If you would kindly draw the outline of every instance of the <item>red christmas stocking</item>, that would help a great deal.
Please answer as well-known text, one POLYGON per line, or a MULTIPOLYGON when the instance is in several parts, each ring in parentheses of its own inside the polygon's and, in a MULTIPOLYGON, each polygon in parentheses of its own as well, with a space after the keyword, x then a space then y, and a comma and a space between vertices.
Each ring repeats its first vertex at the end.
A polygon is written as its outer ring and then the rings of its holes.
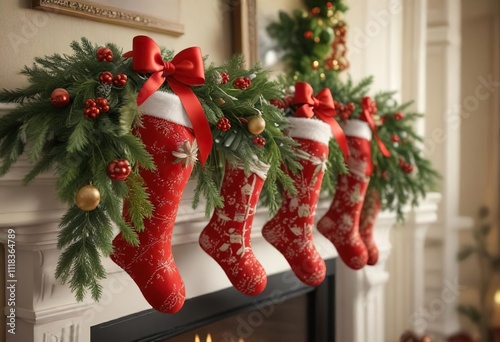
POLYGON ((312 231, 317 203, 328 156, 328 142, 332 135, 330 125, 318 120, 305 118, 290 118, 291 127, 288 134, 300 144, 298 151, 299 157, 303 168, 299 174, 295 175, 290 173, 298 192, 296 196, 285 193, 282 206, 277 213, 263 228, 262 233, 265 239, 283 254, 297 277, 306 284, 312 286, 317 286, 324 280, 326 268, 324 261, 317 251, 313 243, 312 231))
POLYGON ((366 265, 368 258, 368 251, 359 233, 359 221, 365 195, 372 170, 371 163, 371 151, 370 142, 372 133, 367 123, 359 120, 348 120, 344 128, 349 148, 349 158, 348 163, 349 173, 339 176, 336 192, 329 210, 318 222, 318 230, 334 244, 340 257, 347 266, 353 269, 360 269, 366 265))
POLYGON ((255 210, 266 175, 269 166, 256 160, 251 175, 245 175, 243 167, 231 168, 228 164, 226 167, 221 192, 224 203, 224 207, 216 209, 209 223, 202 232, 199 238, 200 247, 220 265, 235 288, 246 295, 257 295, 263 291, 267 283, 267 278, 265 270, 256 258, 251 248, 250 236, 255 210))
POLYGON ((368 250, 368 259, 367 264, 372 266, 376 264, 378 260, 379 255, 379 251, 375 243, 373 236, 373 230, 375 222, 381 207, 380 196, 375 190, 372 190, 367 193, 362 209, 360 220, 360 226, 359 228, 361 237, 366 246, 368 250))
POLYGON ((185 287, 174 261, 171 244, 171 238, 180 200, 196 159, 197 150, 190 122, 177 95, 157 91, 140 106, 141 112, 145 113, 142 117, 143 127, 139 128, 136 134, 142 139, 148 151, 153 157, 157 167, 156 171, 140 170, 154 207, 152 218, 145 220, 145 230, 139 234, 140 245, 135 247, 127 243, 120 234, 113 240, 114 252, 111 256, 112 260, 127 272, 136 283, 147 301, 156 310, 167 313, 174 313, 180 310, 185 300, 185 287))

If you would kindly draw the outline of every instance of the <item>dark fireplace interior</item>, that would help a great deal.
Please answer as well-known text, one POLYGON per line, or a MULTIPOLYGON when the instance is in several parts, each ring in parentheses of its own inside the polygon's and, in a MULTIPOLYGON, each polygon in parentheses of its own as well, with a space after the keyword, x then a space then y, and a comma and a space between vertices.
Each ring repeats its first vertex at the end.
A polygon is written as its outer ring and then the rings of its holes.
POLYGON ((124 342, 271 342, 330 342, 335 341, 334 329, 335 325, 335 284, 334 259, 327 260, 327 277, 321 285, 315 288, 304 285, 289 271, 273 275, 268 278, 268 285, 263 293, 255 297, 248 297, 241 294, 233 288, 226 289, 187 300, 182 310, 174 315, 163 314, 153 310, 147 310, 94 326, 91 330, 91 342, 119 341, 124 342))

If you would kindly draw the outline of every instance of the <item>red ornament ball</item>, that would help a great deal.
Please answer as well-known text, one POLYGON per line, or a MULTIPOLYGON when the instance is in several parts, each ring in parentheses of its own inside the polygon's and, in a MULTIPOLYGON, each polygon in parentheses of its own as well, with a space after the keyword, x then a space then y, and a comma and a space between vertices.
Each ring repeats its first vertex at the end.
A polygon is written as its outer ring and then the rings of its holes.
POLYGON ((230 78, 229 74, 226 72, 221 72, 221 84, 225 84, 229 82, 230 78))
POLYGON ((230 121, 225 117, 222 117, 218 122, 216 126, 219 130, 224 131, 228 131, 231 127, 230 121))
POLYGON ((112 84, 113 82, 113 76, 111 72, 107 71, 106 72, 102 72, 99 76, 99 80, 101 84, 112 84))
POLYGON ((107 167, 107 172, 108 176, 111 180, 118 181, 122 181, 126 179, 129 175, 131 172, 131 167, 129 161, 124 159, 119 159, 121 160, 114 160, 109 163, 107 167))
POLYGON ((237 88, 243 90, 251 86, 252 83, 250 78, 248 77, 239 77, 234 80, 233 85, 237 88))
POLYGON ((333 7, 333 6, 332 2, 327 2, 326 5, 327 8, 329 9, 333 7))
POLYGON ((402 171, 408 174, 413 172, 414 168, 415 167, 411 164, 408 163, 404 165, 402 169, 404 170, 402 171))
POLYGON ((395 114, 394 117, 396 120, 400 120, 404 118, 404 114, 400 112, 399 112, 395 114))
POLYGON ((127 81, 127 75, 123 74, 119 74, 114 77, 112 81, 113 85, 117 87, 123 87, 126 85, 127 81))
POLYGON ((309 30, 309 31, 304 32, 304 37, 307 39, 312 39, 313 37, 313 32, 309 30))
POLYGON ((113 61, 113 55, 112 51, 108 48, 104 47, 99 47, 96 53, 97 60, 103 62, 105 62, 103 61, 109 62, 113 61))
POLYGON ((68 105, 70 101, 70 96, 67 90, 66 90, 62 88, 57 88, 52 91, 52 92, 50 96, 51 102, 53 106, 57 108, 61 108, 64 107, 68 105))
POLYGON ((319 7, 315 7, 311 9, 311 14, 316 15, 318 15, 320 12, 321 11, 319 7))
POLYGON ((264 138, 260 136, 255 136, 253 139, 253 143, 258 146, 261 147, 265 146, 266 141, 265 138, 264 138))
POLYGON ((396 143, 400 141, 400 137, 398 135, 394 134, 391 138, 392 142, 395 142, 396 143))

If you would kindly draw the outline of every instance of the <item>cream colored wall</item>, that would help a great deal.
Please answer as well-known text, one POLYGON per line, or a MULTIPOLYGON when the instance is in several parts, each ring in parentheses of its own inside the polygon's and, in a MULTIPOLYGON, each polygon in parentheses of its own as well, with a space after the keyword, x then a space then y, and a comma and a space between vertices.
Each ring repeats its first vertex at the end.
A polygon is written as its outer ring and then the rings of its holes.
MULTIPOLYGON (((461 156, 460 213, 465 216, 475 217, 480 206, 485 205, 489 207, 492 212, 492 217, 498 229, 499 195, 499 161, 500 155, 499 142, 499 109, 498 105, 500 98, 500 76, 498 70, 500 49, 499 31, 500 9, 496 0, 482 0, 472 2, 462 1, 462 70, 461 103, 462 107, 461 142, 461 156)), ((462 264, 461 277, 464 284, 473 285, 478 281, 477 267, 474 259, 462 264)), ((471 240, 471 233, 466 231, 462 235, 462 243, 471 240)))
POLYGON ((0 42, 2 61, 0 65, 0 88, 12 88, 26 84, 26 79, 18 76, 18 71, 25 65, 32 63, 33 57, 51 54, 55 52, 62 53, 70 53, 69 43, 83 36, 98 44, 113 42, 122 47, 125 51, 131 47, 132 38, 136 35, 145 34, 156 40, 159 44, 177 51, 189 46, 196 45, 201 47, 203 53, 211 55, 209 60, 218 63, 222 62, 231 56, 230 13, 225 1, 213 0, 181 0, 181 18, 185 28, 185 34, 179 37, 93 21, 70 16, 39 11, 30 9, 31 0, 1 0, 0 5, 0 42))
MULTIPOLYGON (((491 220, 493 224, 493 232, 489 236, 490 247, 498 253, 499 205, 500 183, 499 174, 500 156, 500 116, 500 3, 496 0, 482 0, 478 1, 462 1, 462 77, 461 96, 462 100, 461 155, 460 214, 475 217, 480 206, 485 205, 491 210, 491 220)), ((464 303, 477 304, 479 297, 480 275, 477 259, 473 257, 460 264, 460 284, 466 287, 459 299, 464 303)), ((460 235, 461 244, 474 244, 473 231, 465 230, 460 235)), ((462 327, 473 332, 475 328, 468 319, 461 318, 462 327)), ((499 280, 497 276, 496 283, 498 288, 499 280)))

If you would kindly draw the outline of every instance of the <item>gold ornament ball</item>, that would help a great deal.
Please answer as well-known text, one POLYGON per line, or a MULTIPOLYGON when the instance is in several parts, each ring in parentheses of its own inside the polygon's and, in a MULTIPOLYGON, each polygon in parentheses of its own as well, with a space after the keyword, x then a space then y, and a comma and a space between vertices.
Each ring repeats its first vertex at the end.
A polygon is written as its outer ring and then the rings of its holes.
POLYGON ((266 124, 264 119, 260 116, 252 116, 248 121, 248 128, 249 132, 255 135, 262 133, 265 129, 266 124))
POLYGON ((99 205, 100 199, 100 194, 97 188, 92 185, 87 185, 78 190, 75 200, 76 204, 81 210, 86 211, 91 211, 95 209, 99 205))

